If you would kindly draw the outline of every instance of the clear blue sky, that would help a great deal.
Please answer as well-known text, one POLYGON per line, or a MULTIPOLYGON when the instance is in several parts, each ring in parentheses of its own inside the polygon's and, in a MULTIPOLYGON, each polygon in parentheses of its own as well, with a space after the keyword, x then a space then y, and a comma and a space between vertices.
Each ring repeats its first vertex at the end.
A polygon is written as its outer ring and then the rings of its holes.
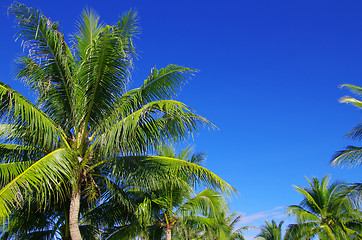
MULTIPOLYGON (((54 21, 59 21, 66 36, 75 31, 75 22, 85 6, 96 9, 105 23, 114 24, 121 13, 131 8, 139 10, 142 33, 136 43, 140 56, 133 73, 133 86, 138 86, 153 66, 162 67, 172 63, 200 69, 199 73, 182 90, 179 99, 195 109, 219 127, 219 131, 202 130, 193 142, 199 151, 208 152, 207 167, 218 174, 239 190, 239 196, 231 202, 232 209, 245 214, 246 223, 258 225, 265 219, 277 218, 283 215, 285 206, 299 203, 302 199, 293 189, 292 185, 305 186, 307 182, 304 177, 322 177, 330 173, 333 180, 352 182, 361 181, 361 168, 343 169, 329 167, 329 161, 334 152, 352 143, 342 137, 361 120, 361 112, 354 107, 338 103, 340 97, 350 93, 337 87, 345 82, 362 86, 362 1, 319 1, 309 0, 297 1, 235 0, 213 1, 143 1, 139 0, 105 1, 30 1, 22 2, 39 8, 54 21)), ((0 80, 28 96, 26 91, 13 78, 15 66, 13 60, 22 50, 19 43, 14 42, 14 19, 5 13, 11 1, 5 0, 0 3, 0 25, 1 31, 0 80)))

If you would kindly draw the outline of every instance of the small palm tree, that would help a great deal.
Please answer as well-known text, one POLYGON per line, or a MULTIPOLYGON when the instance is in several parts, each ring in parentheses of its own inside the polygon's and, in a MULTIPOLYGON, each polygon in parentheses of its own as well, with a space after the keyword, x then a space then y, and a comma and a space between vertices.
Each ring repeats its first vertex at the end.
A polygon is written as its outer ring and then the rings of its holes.
POLYGON ((362 216, 360 211, 355 206, 345 190, 344 185, 336 183, 329 185, 330 178, 326 176, 320 182, 316 177, 311 180, 307 179, 310 185, 309 188, 303 188, 295 187, 296 190, 303 195, 304 199, 300 205, 293 205, 288 207, 288 214, 296 217, 297 223, 289 225, 287 234, 290 239, 310 239, 317 236, 321 239, 352 239, 352 237, 358 239, 362 236, 360 231, 360 227, 362 223, 362 216))
POLYGON ((282 240, 282 226, 284 222, 284 221, 279 222, 279 224, 277 224, 273 219, 271 222, 265 221, 265 225, 262 226, 260 230, 261 232, 257 235, 257 239, 260 240, 282 240))

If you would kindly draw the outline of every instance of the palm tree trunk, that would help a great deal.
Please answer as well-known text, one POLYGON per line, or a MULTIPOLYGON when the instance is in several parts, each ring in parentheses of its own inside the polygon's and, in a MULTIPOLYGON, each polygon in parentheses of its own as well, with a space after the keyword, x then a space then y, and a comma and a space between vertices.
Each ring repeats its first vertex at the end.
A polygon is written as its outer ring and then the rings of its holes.
POLYGON ((172 227, 168 225, 167 224, 165 232, 166 234, 166 240, 171 240, 172 238, 172 227))
POLYGON ((70 203, 69 216, 69 227, 70 235, 72 240, 80 240, 82 239, 78 223, 79 217, 80 202, 81 192, 80 187, 79 185, 77 189, 74 189, 73 187, 72 195, 70 203))

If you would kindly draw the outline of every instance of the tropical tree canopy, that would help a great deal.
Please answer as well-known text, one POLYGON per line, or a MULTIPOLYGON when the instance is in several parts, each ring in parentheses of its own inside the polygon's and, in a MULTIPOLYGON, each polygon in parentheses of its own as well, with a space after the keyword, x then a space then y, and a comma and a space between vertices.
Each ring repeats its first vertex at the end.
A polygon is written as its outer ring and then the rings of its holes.
MULTIPOLYGON (((360 166, 362 159, 362 147, 352 146, 348 146, 345 150, 338 151, 333 157, 331 163, 333 165, 339 165, 343 166, 347 165, 352 166, 360 166)), ((359 124, 350 132, 345 136, 355 140, 361 141, 362 137, 362 124, 359 124)), ((338 100, 342 103, 352 104, 358 108, 362 109, 362 101, 350 96, 346 96, 338 100)), ((341 85, 347 88, 354 93, 360 96, 362 95, 362 88, 357 86, 348 84, 341 85)))
POLYGON ((282 226, 284 222, 284 221, 279 222, 279 224, 277 224, 273 219, 271 222, 265 221, 265 225, 262 226, 260 230, 260 232, 257 236, 257 239, 260 240, 282 240, 282 226))
MULTIPOLYGON (((203 218, 215 218, 219 215, 221 211, 225 211, 226 204, 224 198, 217 192, 211 189, 206 189, 196 194, 194 189, 201 186, 199 184, 204 184, 204 180, 200 178, 199 183, 195 184, 195 179, 187 173, 176 170, 171 171, 164 179, 159 179, 158 184, 152 187, 147 188, 143 187, 139 188, 133 188, 130 194, 137 196, 139 204, 135 213, 136 219, 135 224, 121 226, 112 230, 109 239, 127 239, 138 236, 146 236, 150 238, 165 236, 167 240, 172 238, 172 231, 175 227, 178 231, 175 236, 181 233, 180 228, 184 233, 186 227, 191 223, 199 225, 204 224, 203 218)), ((177 154, 174 148, 169 145, 162 145, 157 148, 157 155, 159 156, 177 159, 186 161, 190 164, 199 165, 204 158, 205 153, 193 153, 193 149, 190 147, 185 148, 177 154)))
POLYGON ((310 185, 309 187, 301 188, 295 186, 296 191, 297 191, 303 195, 304 199, 299 205, 295 205, 289 206, 287 210, 289 215, 294 215, 298 223, 289 225, 288 228, 286 239, 310 239, 317 236, 321 239, 360 239, 362 235, 360 227, 362 223, 362 216, 360 211, 349 196, 349 191, 346 191, 345 185, 337 183, 329 184, 330 178, 327 176, 320 180, 314 177, 311 181, 307 179, 310 185))
POLYGON ((138 34, 137 13, 132 10, 124 14, 116 24, 108 25, 101 23, 100 18, 93 11, 85 10, 77 24, 77 30, 67 42, 57 22, 53 22, 40 11, 16 2, 9 9, 10 14, 14 15, 19 30, 16 36, 21 42, 26 54, 18 59, 19 69, 17 77, 25 82, 36 95, 36 103, 33 103, 6 84, 0 82, 0 114, 2 121, 0 128, 1 143, 0 186, 0 218, 4 224, 14 208, 22 207, 26 200, 33 197, 40 206, 45 206, 51 202, 63 202, 67 209, 65 220, 65 238, 78 239, 82 238, 79 228, 80 201, 84 199, 91 203, 102 197, 104 187, 108 187, 110 182, 120 182, 126 178, 135 184, 154 185, 157 180, 159 166, 167 166, 165 171, 180 171, 188 174, 193 181, 201 179, 211 187, 224 192, 233 191, 232 187, 207 169, 183 160, 166 157, 149 156, 160 143, 184 139, 197 132, 200 124, 211 125, 206 119, 194 113, 192 109, 181 102, 172 99, 180 88, 196 70, 176 65, 169 65, 161 69, 153 68, 141 87, 128 90, 135 51, 132 38, 138 34), (143 175, 147 174, 147 178, 139 178, 143 175))

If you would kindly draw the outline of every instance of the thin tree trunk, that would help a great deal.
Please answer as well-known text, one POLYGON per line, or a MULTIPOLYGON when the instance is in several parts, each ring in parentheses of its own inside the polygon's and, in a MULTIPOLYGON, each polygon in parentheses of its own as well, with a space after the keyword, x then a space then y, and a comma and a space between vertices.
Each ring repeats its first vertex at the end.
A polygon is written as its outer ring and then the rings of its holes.
POLYGON ((168 225, 167 224, 165 232, 166 234, 166 240, 171 240, 172 238, 172 228, 168 225))
POLYGON ((78 186, 78 189, 73 189, 70 203, 69 218, 69 227, 70 235, 72 240, 81 240, 82 238, 80 232, 78 223, 79 217, 80 201, 81 193, 80 186, 78 186))

